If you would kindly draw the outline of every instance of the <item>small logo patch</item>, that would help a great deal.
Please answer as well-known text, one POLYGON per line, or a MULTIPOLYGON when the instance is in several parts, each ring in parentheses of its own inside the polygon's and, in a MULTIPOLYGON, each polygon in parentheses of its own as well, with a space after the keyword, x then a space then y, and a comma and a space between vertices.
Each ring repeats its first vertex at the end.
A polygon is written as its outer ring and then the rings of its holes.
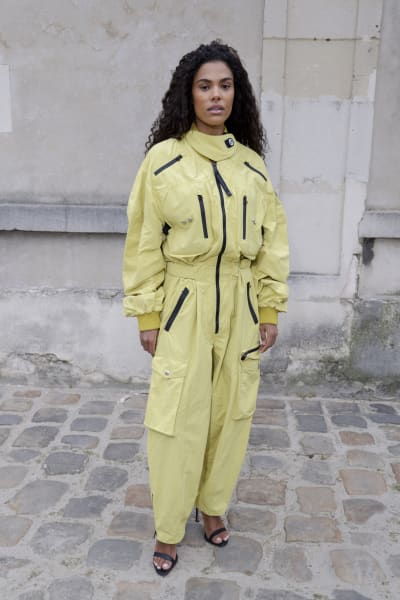
POLYGON ((227 138, 225 141, 225 145, 229 148, 233 147, 235 143, 234 139, 232 138, 227 138))

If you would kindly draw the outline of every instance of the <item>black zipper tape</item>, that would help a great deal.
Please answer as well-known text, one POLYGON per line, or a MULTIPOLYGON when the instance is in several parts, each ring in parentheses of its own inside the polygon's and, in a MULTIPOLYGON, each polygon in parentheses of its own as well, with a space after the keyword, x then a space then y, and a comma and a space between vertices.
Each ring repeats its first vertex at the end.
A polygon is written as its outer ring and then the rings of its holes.
POLYGON ((198 195, 198 198, 201 216, 204 238, 208 238, 208 232, 207 227, 206 216, 203 198, 201 195, 198 195))
POLYGON ((212 165, 219 193, 222 216, 223 235, 222 246, 217 258, 215 281, 216 279, 216 304, 215 327, 215 333, 219 333, 220 300, 220 267, 223 254, 226 248, 226 215, 223 190, 225 185, 227 195, 231 195, 231 194, 219 172, 216 163, 212 160, 212 165))
POLYGON ((260 346, 259 345, 246 351, 241 354, 241 361, 244 361, 247 357, 250 354, 259 350, 260 346))
POLYGON ((265 175, 260 171, 251 165, 249 162, 245 161, 244 163, 248 168, 254 172, 259 174, 266 182, 267 180, 267 179, 265 175))
POLYGON ((165 164, 161 166, 154 171, 154 174, 155 176, 159 174, 181 160, 184 157, 181 155, 176 156, 176 157, 165 164))
POLYGON ((246 233, 247 215, 247 206, 248 202, 247 200, 247 196, 244 196, 243 199, 243 227, 242 238, 245 239, 246 239, 246 233))
POLYGON ((247 282, 247 297, 250 313, 255 324, 259 323, 258 322, 258 318, 256 313, 251 302, 250 293, 250 289, 251 285, 250 282, 247 282))
POLYGON ((182 291, 174 308, 166 323, 165 328, 166 331, 169 331, 171 327, 179 313, 185 300, 189 293, 189 290, 186 286, 182 291))

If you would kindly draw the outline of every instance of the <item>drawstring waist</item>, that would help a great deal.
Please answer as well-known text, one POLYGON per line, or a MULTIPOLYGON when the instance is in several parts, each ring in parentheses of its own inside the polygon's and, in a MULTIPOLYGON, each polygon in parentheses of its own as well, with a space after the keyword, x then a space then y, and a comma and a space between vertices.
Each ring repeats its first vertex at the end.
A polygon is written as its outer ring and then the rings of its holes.
MULTIPOLYGON (((175 277, 181 277, 196 280, 215 281, 215 277, 217 261, 217 256, 215 260, 209 259, 203 263, 188 264, 175 262, 166 262, 166 273, 175 277)), ((221 261, 219 274, 221 278, 228 276, 237 276, 241 270, 249 269, 251 265, 251 260, 243 258, 238 261, 221 261)))

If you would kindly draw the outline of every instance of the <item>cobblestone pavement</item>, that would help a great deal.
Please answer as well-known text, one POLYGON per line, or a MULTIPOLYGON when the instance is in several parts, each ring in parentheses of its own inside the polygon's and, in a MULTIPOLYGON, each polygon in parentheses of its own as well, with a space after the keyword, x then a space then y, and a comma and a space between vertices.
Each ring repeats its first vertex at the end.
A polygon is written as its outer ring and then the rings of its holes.
POLYGON ((146 394, 122 389, 53 389, 0 386, 0 597, 9 600, 139 600, 163 599, 184 600, 399 600, 400 590, 400 403, 385 401, 282 398, 260 395, 247 456, 227 518, 232 538, 224 549, 215 549, 203 541, 201 525, 190 519, 185 538, 178 548, 179 562, 173 573, 165 579, 158 578, 151 565, 154 526, 150 506, 145 450, 145 433, 142 425, 146 394))

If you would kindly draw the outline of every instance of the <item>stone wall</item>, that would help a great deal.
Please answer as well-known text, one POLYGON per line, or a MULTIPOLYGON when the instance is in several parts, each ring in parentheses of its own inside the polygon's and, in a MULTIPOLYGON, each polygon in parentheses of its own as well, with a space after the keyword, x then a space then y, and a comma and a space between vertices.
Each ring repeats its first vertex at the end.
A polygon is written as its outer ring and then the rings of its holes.
POLYGON ((271 177, 287 209, 292 259, 290 312, 280 320, 280 343, 263 363, 266 376, 299 387, 332 379, 396 378, 398 358, 391 350, 394 338, 387 323, 399 328, 399 215, 399 184, 394 172, 399 160, 398 128, 392 127, 399 115, 399 58, 397 41, 400 30, 399 4, 391 0, 252 0, 250 7, 237 0, 193 2, 141 0, 41 2, 4 0, 0 9, 0 343, 0 376, 9 380, 77 383, 134 382, 148 378, 150 363, 139 347, 135 320, 123 318, 121 306, 121 269, 127 197, 137 168, 143 156, 143 145, 178 58, 202 42, 220 37, 237 48, 248 69, 260 102, 270 144, 267 162, 271 177), (372 336, 376 335, 376 318, 382 322, 380 360, 371 359, 372 336))

